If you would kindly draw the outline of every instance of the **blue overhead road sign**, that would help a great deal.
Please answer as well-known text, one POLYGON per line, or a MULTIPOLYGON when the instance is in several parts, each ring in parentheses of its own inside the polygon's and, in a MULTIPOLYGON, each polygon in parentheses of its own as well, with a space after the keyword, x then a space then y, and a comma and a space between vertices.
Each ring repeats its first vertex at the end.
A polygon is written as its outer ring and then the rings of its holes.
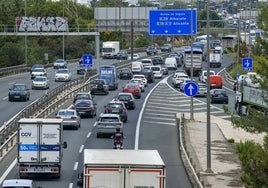
POLYGON ((84 54, 83 57, 83 65, 87 67, 92 67, 93 61, 92 62, 92 58, 93 60, 92 55, 84 54))
POLYGON ((253 63, 252 58, 243 58, 242 61, 242 68, 243 70, 247 70, 248 71, 253 69, 253 63))
POLYGON ((197 10, 195 9, 190 9, 182 10, 184 9, 178 10, 150 10, 149 15, 149 34, 152 35, 192 35, 197 33, 197 10))
POLYGON ((194 82, 188 82, 184 87, 184 93, 188 96, 195 96, 196 95, 198 91, 198 87, 196 83, 194 82))

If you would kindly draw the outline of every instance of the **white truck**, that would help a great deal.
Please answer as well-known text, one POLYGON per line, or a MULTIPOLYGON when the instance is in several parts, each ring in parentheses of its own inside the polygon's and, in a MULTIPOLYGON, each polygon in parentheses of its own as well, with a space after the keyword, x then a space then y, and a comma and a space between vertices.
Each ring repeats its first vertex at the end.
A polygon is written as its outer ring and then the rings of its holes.
POLYGON ((249 75, 241 75, 238 80, 235 84, 234 88, 235 94, 235 111, 236 111, 238 115, 248 115, 249 113, 248 109, 251 107, 264 112, 268 114, 268 104, 267 100, 268 96, 268 92, 264 90, 261 89, 258 84, 254 83, 252 83, 248 76, 249 75))
POLYGON ((166 168, 164 163, 157 150, 123 150, 101 149, 84 149, 84 160, 83 173, 79 174, 78 186, 85 188, 99 187, 120 188, 166 188, 166 168))
POLYGON ((210 67, 221 67, 222 59, 222 47, 218 46, 213 49, 210 49, 209 57, 210 63, 210 67))
POLYGON ((115 59, 117 55, 117 54, 120 50, 120 42, 118 41, 106 41, 108 42, 103 42, 102 47, 102 51, 101 55, 103 59, 115 59))
POLYGON ((67 148, 67 143, 62 141, 62 119, 46 119, 38 118, 34 119, 28 118, 24 118, 19 120, 18 125, 18 155, 17 159, 19 167, 19 174, 20 178, 28 178, 30 174, 42 175, 44 174, 59 178, 61 173, 61 164, 63 156, 62 148, 67 148))

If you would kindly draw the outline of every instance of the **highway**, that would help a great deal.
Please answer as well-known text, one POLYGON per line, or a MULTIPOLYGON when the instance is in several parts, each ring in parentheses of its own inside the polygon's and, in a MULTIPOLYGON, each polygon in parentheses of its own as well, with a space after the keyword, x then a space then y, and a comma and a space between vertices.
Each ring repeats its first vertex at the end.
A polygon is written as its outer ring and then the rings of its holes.
MULTIPOLYGON (((188 178, 180 157, 178 141, 178 131, 175 125, 175 112, 189 112, 189 98, 170 86, 170 78, 167 77, 161 81, 157 80, 154 84, 149 84, 142 95, 141 99, 136 99, 137 106, 135 110, 128 110, 128 122, 124 124, 124 134, 126 137, 124 144, 124 149, 157 149, 162 157, 167 167, 167 188, 178 187, 192 187, 188 178)), ((78 131, 74 130, 64 130, 64 139, 68 144, 68 148, 64 150, 62 171, 62 175, 60 179, 49 179, 46 177, 41 178, 31 177, 36 180, 38 185, 44 188, 49 187, 68 188, 76 187, 77 173, 82 172, 82 152, 84 148, 92 148, 96 149, 101 148, 113 148, 113 143, 111 138, 96 138, 96 133, 94 127, 95 119, 87 119, 83 117, 81 127, 78 131)), ((10 84, 22 80, 30 84, 31 82, 29 73, 25 73, 18 75, 12 76, 1 79, 2 90, 0 94, 3 100, 0 105, 2 109, 6 109, 1 117, 1 122, 8 121, 15 114, 22 110, 25 106, 44 94, 46 92, 42 90, 31 91, 31 97, 29 102, 8 102, 7 97, 8 88, 10 84)), ((96 95, 94 99, 98 107, 98 114, 104 110, 103 106, 107 104, 121 89, 127 81, 125 80, 120 80, 118 90, 110 92, 108 96, 104 95, 96 95)), ((6 168, 15 160, 17 150, 13 150, 6 159, 1 162, 1 169, 6 168)), ((194 101, 195 111, 206 111, 206 98, 199 98, 194 101)), ((225 118, 230 118, 223 113, 222 105, 213 105, 211 112, 225 118)), ((50 89, 57 87, 59 83, 53 81, 54 73, 54 69, 48 69, 48 77, 51 81, 50 89)), ((18 169, 15 165, 8 174, 6 178, 18 178, 18 169)), ((73 77, 77 76, 75 72, 76 65, 69 65, 70 70, 73 72, 73 77)), ((114 60, 107 60, 101 64, 112 64, 114 60)), ((223 67, 228 65, 229 61, 226 59, 224 62, 223 67)), ((66 108, 71 104, 71 100, 66 103, 66 108)), ((53 113, 51 117, 55 117, 53 113)), ((230 95, 233 93, 230 91, 230 95)))

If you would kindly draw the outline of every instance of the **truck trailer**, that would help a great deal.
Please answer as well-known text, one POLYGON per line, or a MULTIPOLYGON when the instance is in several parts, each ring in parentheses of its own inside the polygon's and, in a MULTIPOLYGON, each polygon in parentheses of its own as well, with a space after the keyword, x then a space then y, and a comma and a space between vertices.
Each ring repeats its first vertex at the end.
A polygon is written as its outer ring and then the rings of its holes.
POLYGON ((103 59, 115 59, 117 56, 117 54, 120 50, 120 45, 119 41, 106 41, 108 42, 103 42, 102 47, 102 54, 101 54, 103 59))
POLYGON ((17 159, 19 167, 19 174, 20 178, 27 178, 31 175, 46 175, 55 177, 59 179, 61 172, 61 166, 63 154, 62 148, 67 148, 67 143, 62 141, 62 119, 46 119, 38 118, 34 119, 28 118, 24 118, 19 120, 18 125, 18 155, 17 159))
POLYGON ((218 47, 213 48, 215 49, 210 49, 209 56, 210 63, 210 67, 221 67, 222 61, 222 47, 216 46, 218 47))
POLYGON ((193 69, 193 74, 197 76, 199 76, 201 74, 202 70, 202 66, 203 52, 201 48, 187 48, 185 49, 184 50, 185 57, 184 60, 184 69, 189 76, 190 76, 191 70, 191 64, 193 69))
POLYGON ((234 86, 235 94, 235 110, 238 115, 248 115, 249 113, 249 107, 251 107, 263 112, 268 113, 268 102, 267 104, 268 96, 268 92, 262 89, 255 84, 251 84, 244 79, 235 83, 235 88, 234 86))
POLYGON ((99 187, 120 188, 166 188, 166 168, 164 163, 157 150, 123 150, 101 149, 84 149, 84 156, 83 173, 79 174, 78 186, 85 188, 99 187))

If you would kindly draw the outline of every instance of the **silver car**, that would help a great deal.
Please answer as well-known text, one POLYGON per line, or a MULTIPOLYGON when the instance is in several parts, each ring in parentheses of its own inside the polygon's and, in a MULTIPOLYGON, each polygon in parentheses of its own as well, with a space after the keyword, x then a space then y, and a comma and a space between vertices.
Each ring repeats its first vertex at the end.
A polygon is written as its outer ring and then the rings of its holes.
POLYGON ((57 59, 53 64, 53 68, 55 69, 62 68, 67 68, 67 61, 63 59, 57 59))
POLYGON ((60 109, 56 115, 56 118, 64 120, 62 122, 63 127, 65 128, 69 127, 69 128, 71 127, 76 129, 77 131, 81 124, 81 119, 76 110, 72 109, 60 109))
POLYGON ((72 76, 72 75, 69 69, 58 69, 56 73, 55 74, 55 82, 60 81, 70 81, 72 76))
POLYGON ((32 82, 32 90, 37 89, 49 89, 49 79, 48 81, 47 77, 43 76, 37 76, 37 78, 36 76, 32 82))

